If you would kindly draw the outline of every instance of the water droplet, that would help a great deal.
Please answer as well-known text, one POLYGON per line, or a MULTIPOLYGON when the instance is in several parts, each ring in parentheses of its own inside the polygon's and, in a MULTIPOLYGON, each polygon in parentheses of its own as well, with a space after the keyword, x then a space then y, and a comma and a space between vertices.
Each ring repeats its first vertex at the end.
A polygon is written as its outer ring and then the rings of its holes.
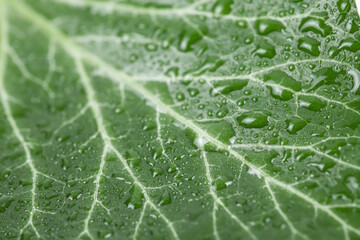
POLYGON ((79 199, 81 196, 82 195, 82 191, 80 190, 74 190, 72 191, 66 195, 67 199, 72 200, 79 199))
POLYGON ((258 56, 262 58, 273 58, 276 54, 275 47, 269 43, 263 42, 259 44, 258 44, 256 48, 252 53, 256 56, 258 56))
POLYGON ((290 91, 277 86, 267 86, 267 87, 270 91, 270 95, 276 99, 282 100, 283 101, 287 101, 293 98, 293 93, 290 91))
POLYGON ((161 206, 170 204, 172 201, 171 195, 169 191, 167 190, 165 190, 162 194, 158 203, 161 206))
POLYGON ((280 85, 284 87, 289 88, 295 91, 299 91, 302 89, 301 84, 302 83, 295 80, 295 79, 288 75, 284 72, 279 70, 275 70, 265 75, 264 76, 264 81, 267 82, 274 83, 280 85))
POLYGON ((217 191, 222 190, 226 188, 232 184, 232 182, 229 178, 225 177, 220 177, 216 179, 214 183, 215 185, 215 187, 217 191))
POLYGON ((352 76, 353 80, 353 86, 351 90, 351 92, 355 93, 356 95, 360 95, 360 75, 358 71, 353 70, 349 70, 348 73, 352 76))
POLYGON ((359 30, 359 26, 357 24, 354 19, 349 19, 349 20, 346 24, 346 30, 351 33, 353 33, 359 30))
POLYGON ((40 187, 44 189, 49 189, 52 185, 53 184, 53 180, 51 179, 48 179, 44 180, 42 183, 41 181, 40 187))
POLYGON ((136 185, 135 185, 131 188, 130 193, 131 196, 130 196, 125 203, 126 205, 127 203, 128 208, 135 209, 141 208, 143 205, 143 200, 144 196, 141 188, 136 185))
POLYGON ((337 2, 337 6, 340 13, 348 13, 350 11, 351 7, 351 5, 348 0, 341 0, 337 2))
POLYGON ((144 124, 143 129, 145 131, 149 131, 155 129, 157 126, 155 122, 151 121, 148 121, 144 124))
POLYGON ((97 235, 99 239, 106 239, 111 238, 111 237, 113 234, 114 233, 110 230, 101 230, 97 232, 97 235))
POLYGON ((305 17, 301 22, 299 29, 302 32, 309 32, 309 31, 319 34, 323 37, 327 36, 332 32, 332 28, 330 26, 326 25, 324 20, 317 17, 318 18, 312 17, 305 17))
POLYGON ((69 168, 70 168, 71 165, 69 160, 67 159, 62 159, 61 162, 61 166, 64 171, 69 168))
POLYGON ((268 116, 265 114, 261 112, 246 112, 237 117, 237 122, 238 122, 240 126, 242 126, 246 128, 260 128, 264 127, 268 125, 268 116))
POLYGON ((159 48, 158 47, 157 45, 153 43, 150 43, 145 45, 146 50, 151 51, 155 51, 159 48))
POLYGON ((75 221, 77 219, 78 213, 77 211, 73 211, 69 217, 68 218, 69 221, 75 221))
POLYGON ((186 91, 188 91, 190 96, 193 97, 197 96, 199 94, 199 90, 195 88, 190 88, 186 91))
POLYGON ((180 41, 178 46, 180 51, 186 52, 194 50, 193 49, 193 45, 195 44, 202 39, 202 35, 198 32, 194 30, 186 30, 181 33, 179 37, 180 41))
POLYGON ((352 38, 348 38, 343 40, 342 40, 337 48, 331 48, 329 52, 329 55, 330 53, 331 57, 335 57, 343 50, 347 50, 351 52, 358 52, 356 51, 360 50, 360 42, 352 38))
POLYGON ((316 97, 310 96, 299 96, 299 100, 298 102, 299 106, 307 109, 313 111, 318 112, 322 110, 327 105, 326 102, 323 101, 316 97))
POLYGON ((176 94, 176 98, 178 101, 182 101, 185 100, 185 96, 184 93, 180 92, 179 92, 177 93, 176 94))
POLYGON ((228 113, 229 112, 228 109, 222 109, 220 110, 216 113, 216 117, 220 118, 224 118, 228 113))
POLYGON ((312 74, 312 78, 310 83, 309 90, 313 91, 320 87, 324 85, 330 85, 335 84, 340 85, 340 83, 336 83, 335 81, 339 73, 335 71, 330 67, 325 67, 327 68, 323 68, 312 74))
POLYGON ((314 56, 319 56, 320 54, 319 48, 320 44, 320 42, 314 39, 307 36, 306 37, 300 38, 298 42, 298 48, 304 52, 308 53, 314 56))
POLYGON ((238 27, 243 28, 247 28, 247 22, 245 20, 241 20, 236 23, 238 27))
POLYGON ((158 167, 155 167, 151 169, 152 175, 154 177, 161 176, 164 172, 162 168, 158 167))
POLYGON ((215 3, 212 7, 212 11, 216 14, 220 14, 224 15, 225 14, 229 14, 231 11, 232 10, 231 5, 233 4, 233 0, 219 0, 215 2, 215 3))
POLYGON ((294 71, 295 69, 295 65, 294 64, 290 64, 288 67, 288 68, 290 71, 294 71))
POLYGON ((0 213, 6 212, 5 211, 9 206, 10 208, 11 203, 14 201, 12 197, 8 196, 2 196, 0 199, 0 213))
POLYGON ((286 125, 287 123, 286 129, 289 133, 294 134, 298 132, 300 130, 304 128, 307 124, 307 122, 299 117, 294 116, 286 120, 286 125))
POLYGON ((220 94, 227 94, 232 92, 235 91, 243 89, 248 83, 248 80, 241 80, 235 79, 233 80, 228 80, 218 81, 213 83, 214 88, 211 89, 210 92, 212 95, 216 96, 220 94))
POLYGON ((276 31, 280 31, 286 28, 284 26, 280 21, 269 19, 261 19, 255 21, 255 27, 259 35, 268 35, 268 34, 276 31))

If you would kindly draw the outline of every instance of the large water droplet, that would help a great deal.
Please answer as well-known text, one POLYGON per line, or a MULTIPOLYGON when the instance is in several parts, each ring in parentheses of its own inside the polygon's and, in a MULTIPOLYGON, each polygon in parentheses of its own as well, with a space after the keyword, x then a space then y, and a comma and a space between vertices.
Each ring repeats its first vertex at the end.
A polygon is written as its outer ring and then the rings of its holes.
POLYGON ((270 91, 270 95, 276 99, 282 100, 283 101, 287 101, 293 98, 293 93, 290 91, 277 86, 267 86, 267 87, 270 91))
POLYGON ((231 11, 232 10, 231 5, 233 4, 233 0, 219 0, 215 2, 215 3, 212 7, 212 11, 216 14, 220 14, 224 15, 225 14, 229 14, 231 11))
POLYGON ((305 108, 309 110, 318 112, 322 110, 325 106, 326 108, 327 103, 323 101, 316 97, 310 96, 299 96, 299 98, 298 102, 299 106, 305 108))
POLYGON ((340 85, 340 83, 338 83, 335 81, 339 73, 335 71, 330 67, 325 67, 312 74, 312 77, 309 88, 309 92, 311 89, 311 91, 315 90, 320 87, 324 85, 328 85, 335 84, 340 85))
POLYGON ((235 91, 243 89, 248 83, 248 80, 241 80, 235 79, 233 80, 227 80, 217 81, 213 83, 214 88, 211 89, 210 92, 212 95, 216 96, 220 94, 227 94, 232 92, 235 91))
POLYGON ((310 31, 319 34, 323 37, 324 37, 330 34, 332 30, 332 29, 330 26, 326 25, 324 20, 319 18, 311 17, 307 17, 302 20, 300 25, 299 28, 301 32, 308 32, 310 31))
POLYGON ((286 125, 287 123, 286 129, 289 133, 294 134, 298 132, 300 130, 304 128, 307 124, 307 122, 299 117, 294 116, 286 120, 286 125))
POLYGON ((202 35, 198 32, 194 30, 184 30, 184 31, 180 33, 179 40, 180 38, 179 46, 178 46, 180 51, 186 52, 194 50, 193 49, 193 45, 202 39, 202 35))
POLYGON ((314 39, 307 36, 299 39, 298 48, 304 52, 308 53, 314 56, 319 56, 320 54, 319 48, 320 44, 320 42, 314 39))
POLYGON ((293 78, 285 73, 285 72, 279 70, 275 70, 265 75, 264 76, 264 81, 267 82, 274 83, 280 85, 284 87, 289 88, 295 91, 300 91, 301 89, 301 83, 297 81, 293 78))
POLYGON ((258 56, 262 58, 273 58, 276 54, 275 47, 272 45, 266 42, 261 42, 263 43, 258 44, 256 48, 252 53, 256 56, 258 56))
POLYGON ((130 194, 132 195, 127 199, 128 200, 124 203, 127 204, 128 208, 135 209, 141 208, 143 205, 143 200, 144 196, 141 188, 136 185, 134 185, 131 189, 130 194))
POLYGON ((349 70, 348 73, 352 76, 353 80, 353 86, 351 90, 351 92, 355 93, 356 95, 360 95, 360 75, 358 71, 353 70, 349 70))
POLYGON ((216 179, 214 183, 215 185, 216 190, 222 190, 226 188, 232 184, 233 183, 229 178, 225 177, 220 177, 216 179))
POLYGON ((330 53, 331 57, 335 57, 343 50, 347 50, 351 52, 358 52, 356 51, 360 50, 360 42, 352 38, 348 38, 343 40, 342 40, 337 48, 331 48, 329 52, 329 55, 330 53))
POLYGON ((268 34, 276 31, 280 31, 283 29, 285 29, 284 25, 279 21, 270 19, 261 19, 256 21, 255 22, 255 27, 259 35, 268 35, 268 34))
POLYGON ((264 127, 268 125, 268 116, 265 114, 261 112, 247 112, 245 113, 244 113, 238 117, 237 118, 237 122, 238 122, 240 126, 242 126, 246 128, 260 128, 264 127))

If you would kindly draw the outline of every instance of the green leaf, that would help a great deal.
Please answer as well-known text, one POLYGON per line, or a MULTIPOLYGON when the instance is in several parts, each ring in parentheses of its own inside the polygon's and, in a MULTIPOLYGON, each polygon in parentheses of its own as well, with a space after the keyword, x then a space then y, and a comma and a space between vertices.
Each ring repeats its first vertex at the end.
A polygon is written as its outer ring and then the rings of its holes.
POLYGON ((26 0, 0 0, 0 187, 0 239, 240 239, 323 239, 360 239, 360 21, 354 0, 198 0, 26 0))

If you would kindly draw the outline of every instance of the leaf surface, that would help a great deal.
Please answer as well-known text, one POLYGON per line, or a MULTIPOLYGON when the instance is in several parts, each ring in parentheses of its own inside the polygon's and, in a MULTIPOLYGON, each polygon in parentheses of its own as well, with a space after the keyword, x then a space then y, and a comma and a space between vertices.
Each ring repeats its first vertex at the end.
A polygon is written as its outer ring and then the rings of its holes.
POLYGON ((0 0, 0 141, 1 180, 0 203, 0 235, 2 239, 250 239, 358 239, 360 235, 360 51, 359 17, 354 0, 309 1, 305 0, 269 0, 265 1, 221 0, 216 1, 154 0, 109 1, 103 0, 0 0))

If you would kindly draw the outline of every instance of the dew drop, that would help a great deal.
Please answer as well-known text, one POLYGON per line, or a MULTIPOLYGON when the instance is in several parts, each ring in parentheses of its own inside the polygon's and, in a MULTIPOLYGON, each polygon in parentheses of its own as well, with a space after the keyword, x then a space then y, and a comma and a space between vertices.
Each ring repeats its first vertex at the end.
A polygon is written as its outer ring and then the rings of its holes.
POLYGON ((280 31, 286 28, 284 26, 280 21, 269 19, 261 19, 256 21, 255 22, 255 26, 256 30, 259 35, 268 35, 268 34, 276 31, 280 31))
POLYGON ((307 125, 307 122, 304 120, 298 117, 294 116, 286 120, 286 125, 287 123, 286 129, 289 133, 294 134, 295 134, 302 129, 307 125))
POLYGON ((269 58, 269 59, 273 58, 276 54, 275 47, 269 43, 263 42, 258 45, 257 45, 256 49, 252 52, 254 56, 258 56, 262 58, 269 58))
POLYGON ((130 193, 131 196, 126 200, 125 204, 127 204, 127 207, 131 209, 137 209, 142 207, 143 206, 143 202, 144 196, 141 188, 136 185, 135 185, 131 188, 130 193))
POLYGON ((199 94, 199 90, 196 88, 190 88, 187 90, 189 94, 191 97, 195 97, 199 94))
POLYGON ((233 80, 228 80, 218 81, 213 83, 214 88, 211 89, 210 92, 213 96, 216 96, 220 94, 227 94, 232 92, 235 91, 243 89, 248 83, 248 80, 241 80, 235 79, 233 80))
POLYGON ((216 113, 216 117, 219 118, 224 118, 228 113, 228 109, 222 109, 220 110, 216 113))
POLYGON ((299 28, 300 31, 305 33, 306 32, 313 32, 317 34, 319 34, 323 37, 329 36, 332 31, 332 29, 330 26, 326 25, 324 20, 319 18, 311 17, 307 17, 302 20, 300 25, 299 28))
POLYGON ((183 94, 185 93, 179 92, 177 93, 176 94, 176 99, 179 101, 184 101, 185 99, 185 95, 183 94))
POLYGON ((237 21, 237 23, 236 23, 238 27, 243 28, 247 28, 247 22, 244 20, 239 20, 241 21, 237 21))
POLYGON ((212 7, 212 11, 216 14, 220 14, 224 15, 225 14, 229 14, 231 11, 232 10, 231 5, 233 4, 233 0, 219 0, 215 2, 215 3, 212 7))
POLYGON ((320 42, 314 39, 307 36, 306 37, 300 38, 298 42, 298 48, 302 51, 306 53, 308 53, 314 56, 319 56, 320 54, 319 48, 320 44, 320 42))
POLYGON ((284 87, 289 88, 295 91, 299 91, 302 89, 301 84, 301 83, 297 81, 293 78, 285 73, 285 72, 279 70, 275 70, 265 75, 264 76, 264 81, 267 82, 274 83, 280 85, 284 87))
POLYGON ((322 110, 327 105, 326 102, 323 101, 318 98, 311 96, 299 96, 299 100, 298 102, 299 106, 307 109, 313 111, 318 112, 322 110))
POLYGON ((240 126, 247 128, 262 128, 268 125, 268 116, 265 114, 261 112, 246 112, 237 117, 237 122, 238 122, 240 126))
POLYGON ((293 93, 290 91, 277 86, 267 86, 267 87, 270 91, 270 95, 276 99, 282 100, 283 101, 287 101, 293 98, 293 93))

